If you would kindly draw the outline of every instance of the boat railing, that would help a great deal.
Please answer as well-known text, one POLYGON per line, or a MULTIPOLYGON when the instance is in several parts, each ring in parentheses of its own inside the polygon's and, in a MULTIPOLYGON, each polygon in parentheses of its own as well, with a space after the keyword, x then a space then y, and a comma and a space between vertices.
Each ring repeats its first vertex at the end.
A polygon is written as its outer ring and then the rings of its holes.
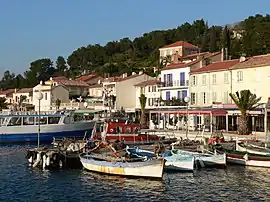
POLYGON ((160 136, 165 136, 165 138, 173 138, 177 137, 175 135, 174 130, 166 129, 142 129, 138 132, 141 134, 155 135, 160 136))

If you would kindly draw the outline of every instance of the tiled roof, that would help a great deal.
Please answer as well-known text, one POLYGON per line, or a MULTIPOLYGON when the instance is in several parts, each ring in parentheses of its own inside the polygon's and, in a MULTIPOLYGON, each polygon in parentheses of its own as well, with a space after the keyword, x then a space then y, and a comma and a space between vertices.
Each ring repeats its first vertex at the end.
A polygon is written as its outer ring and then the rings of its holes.
POLYGON ((185 60, 195 58, 199 56, 204 56, 212 53, 206 52, 203 52, 199 53, 192 54, 182 57, 178 58, 181 60, 185 60))
POLYGON ((183 41, 177 41, 177 42, 167 45, 161 48, 168 48, 181 46, 191 48, 199 48, 199 47, 187 42, 183 41))
POLYGON ((248 68, 257 67, 270 66, 270 54, 265 54, 267 55, 260 55, 247 58, 246 59, 245 61, 241 62, 240 62, 231 69, 239 69, 248 68))
POLYGON ((87 81, 98 76, 97 74, 87 74, 89 75, 84 75, 75 79, 75 80, 86 81, 87 81))
POLYGON ((103 87, 103 84, 92 84, 94 85, 90 85, 89 88, 99 88, 103 87))
POLYGON ((58 77, 54 77, 51 79, 55 81, 62 80, 67 80, 69 79, 64 76, 59 76, 58 77))
POLYGON ((150 80, 144 81, 133 86, 139 87, 143 87, 152 85, 156 85, 162 82, 158 81, 160 80, 152 79, 154 80, 150 80))
POLYGON ((33 91, 33 88, 21 88, 23 89, 18 89, 16 93, 29 93, 33 91))
POLYGON ((0 90, 0 95, 6 95, 11 94, 15 92, 15 89, 7 89, 9 90, 1 91, 0 90))
POLYGON ((124 78, 120 76, 118 77, 109 77, 104 79, 104 82, 120 82, 130 79, 135 78, 139 76, 143 75, 145 74, 135 74, 133 75, 132 75, 125 77, 124 78))
POLYGON ((228 60, 220 62, 214 62, 208 65, 204 66, 200 68, 192 69, 190 73, 192 74, 197 73, 210 72, 214 71, 227 70, 238 63, 239 63, 239 60, 237 59, 233 59, 235 60, 228 60))
POLYGON ((86 82, 78 80, 71 80, 65 79, 63 80, 57 80, 57 83, 60 84, 64 85, 65 86, 74 86, 85 87, 89 87, 89 86, 86 82))

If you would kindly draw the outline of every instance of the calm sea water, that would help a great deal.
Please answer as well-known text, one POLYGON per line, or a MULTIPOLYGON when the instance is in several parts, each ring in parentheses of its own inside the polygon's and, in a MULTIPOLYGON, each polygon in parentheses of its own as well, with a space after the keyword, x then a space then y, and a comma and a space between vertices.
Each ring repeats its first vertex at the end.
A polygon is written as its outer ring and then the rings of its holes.
POLYGON ((163 181, 157 181, 142 179, 133 179, 95 174, 82 170, 45 171, 35 170, 28 167, 25 157, 25 152, 29 145, 20 146, 0 146, 0 201, 77 201, 151 201, 270 201, 270 169, 252 168, 247 168, 235 166, 229 166, 226 170, 212 169, 206 169, 197 171, 194 173, 175 173, 165 174, 163 181))

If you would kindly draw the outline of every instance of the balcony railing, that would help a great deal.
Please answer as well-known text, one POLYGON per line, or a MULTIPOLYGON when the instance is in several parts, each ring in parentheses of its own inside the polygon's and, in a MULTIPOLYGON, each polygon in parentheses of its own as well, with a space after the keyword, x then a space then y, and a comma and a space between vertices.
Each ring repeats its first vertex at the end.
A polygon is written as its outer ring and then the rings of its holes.
POLYGON ((164 82, 162 86, 163 87, 188 87, 189 85, 189 80, 181 81, 183 80, 173 80, 175 81, 168 82, 164 82))

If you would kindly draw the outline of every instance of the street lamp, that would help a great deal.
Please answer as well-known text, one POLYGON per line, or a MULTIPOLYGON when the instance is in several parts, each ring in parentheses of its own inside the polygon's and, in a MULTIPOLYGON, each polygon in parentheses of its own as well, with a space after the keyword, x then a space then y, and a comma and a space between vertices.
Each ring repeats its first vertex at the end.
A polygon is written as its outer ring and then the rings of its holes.
POLYGON ((39 91, 37 94, 36 98, 38 99, 38 147, 39 149, 40 141, 40 105, 41 101, 43 98, 43 94, 39 91))
POLYGON ((187 95, 184 99, 184 101, 186 104, 186 119, 187 123, 186 132, 186 139, 188 139, 189 124, 189 120, 187 119, 189 119, 188 110, 188 105, 190 101, 190 99, 187 95))

